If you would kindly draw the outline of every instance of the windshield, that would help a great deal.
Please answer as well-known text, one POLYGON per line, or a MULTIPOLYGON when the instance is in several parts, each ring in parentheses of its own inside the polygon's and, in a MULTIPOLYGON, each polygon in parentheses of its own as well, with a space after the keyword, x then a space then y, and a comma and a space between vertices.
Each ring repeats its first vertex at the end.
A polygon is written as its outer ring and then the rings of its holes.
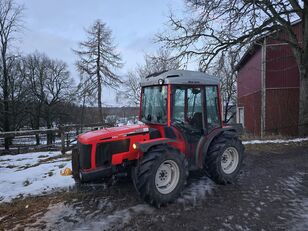
POLYGON ((165 124, 167 123, 167 86, 150 86, 152 87, 147 87, 143 88, 142 92, 142 99, 141 118, 142 122, 146 123, 165 124))

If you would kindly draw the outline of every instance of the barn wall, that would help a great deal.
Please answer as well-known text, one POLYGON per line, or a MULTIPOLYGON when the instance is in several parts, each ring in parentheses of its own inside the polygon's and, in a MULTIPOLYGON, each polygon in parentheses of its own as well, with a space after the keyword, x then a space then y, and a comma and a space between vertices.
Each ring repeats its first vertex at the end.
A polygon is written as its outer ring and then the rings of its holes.
POLYGON ((246 64, 240 68, 237 79, 238 85, 238 97, 241 97, 256 93, 256 92, 260 91, 261 87, 261 49, 258 49, 255 54, 251 57, 246 64))
POLYGON ((298 66, 296 62, 295 58, 291 49, 288 45, 283 44, 281 45, 278 44, 274 45, 267 45, 266 64, 266 88, 290 88, 299 87, 299 73, 298 66))
POLYGON ((290 46, 270 38, 266 50, 266 101, 265 132, 269 134, 297 135, 297 131, 299 107, 299 75, 298 66, 290 46))
POLYGON ((265 133, 270 134, 280 134, 284 135, 291 136, 297 135, 298 116, 299 110, 298 102, 299 94, 299 90, 295 88, 291 89, 266 89, 266 103, 267 107, 266 114, 266 122, 265 133))
POLYGON ((260 94, 261 86, 261 49, 258 49, 255 54, 251 56, 251 57, 239 71, 237 79, 238 81, 238 107, 244 107, 244 122, 245 130, 249 133, 256 135, 260 135, 260 129, 261 107, 261 92, 260 94))
POLYGON ((251 134, 256 135, 260 135, 261 117, 261 93, 259 90, 257 93, 251 94, 238 98, 238 107, 244 107, 244 119, 245 131, 251 134))
MULTIPOLYGON (((265 87, 265 133, 270 134, 297 135, 297 130, 299 107, 299 73, 296 61, 290 46, 276 38, 287 38, 287 34, 283 32, 279 32, 268 37, 266 39, 265 87)), ((238 74, 238 107, 244 107, 245 125, 246 130, 256 135, 260 135, 261 123, 261 47, 256 45, 252 45, 252 49, 249 51, 241 62, 238 74)), ((302 39, 301 30, 302 24, 298 23, 292 27, 300 42, 302 39)))

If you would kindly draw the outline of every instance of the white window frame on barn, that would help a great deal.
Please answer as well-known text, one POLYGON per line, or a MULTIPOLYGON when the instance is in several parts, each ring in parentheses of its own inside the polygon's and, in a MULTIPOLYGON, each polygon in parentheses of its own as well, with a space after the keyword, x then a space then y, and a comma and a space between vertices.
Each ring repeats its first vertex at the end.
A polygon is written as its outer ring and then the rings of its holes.
POLYGON ((244 107, 237 107, 237 123, 241 123, 244 128, 245 126, 245 112, 244 107), (243 115, 242 116, 242 122, 241 119, 240 111, 242 111, 243 115))

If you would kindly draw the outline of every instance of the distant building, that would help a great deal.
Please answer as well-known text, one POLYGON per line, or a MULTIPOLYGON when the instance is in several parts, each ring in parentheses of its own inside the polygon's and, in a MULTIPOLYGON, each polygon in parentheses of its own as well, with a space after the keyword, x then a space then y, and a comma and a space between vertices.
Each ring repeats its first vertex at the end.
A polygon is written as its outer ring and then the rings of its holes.
MULTIPOLYGON (((292 51, 288 44, 276 38, 283 38, 288 35, 282 32, 274 32, 260 39, 255 43, 251 45, 249 50, 244 54, 236 68, 238 72, 238 95, 237 118, 237 122, 242 123, 246 131, 255 135, 273 134, 292 135, 297 135, 298 131, 299 107, 299 73, 298 66, 292 51)), ((301 24, 298 22, 293 25, 294 31, 300 40, 301 24)))

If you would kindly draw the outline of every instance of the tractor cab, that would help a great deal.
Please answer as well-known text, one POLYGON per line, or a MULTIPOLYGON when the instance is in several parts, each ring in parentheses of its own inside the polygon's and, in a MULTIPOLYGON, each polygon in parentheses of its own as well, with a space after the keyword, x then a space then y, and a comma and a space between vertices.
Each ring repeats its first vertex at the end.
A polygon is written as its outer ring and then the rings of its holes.
POLYGON ((141 83, 142 88, 141 97, 140 120, 152 128, 159 131, 162 137, 174 138, 183 142, 178 146, 183 153, 187 156, 193 167, 198 144, 206 136, 216 129, 222 127, 220 111, 219 79, 215 77, 199 72, 177 70, 175 71, 168 71, 148 76, 141 83))

